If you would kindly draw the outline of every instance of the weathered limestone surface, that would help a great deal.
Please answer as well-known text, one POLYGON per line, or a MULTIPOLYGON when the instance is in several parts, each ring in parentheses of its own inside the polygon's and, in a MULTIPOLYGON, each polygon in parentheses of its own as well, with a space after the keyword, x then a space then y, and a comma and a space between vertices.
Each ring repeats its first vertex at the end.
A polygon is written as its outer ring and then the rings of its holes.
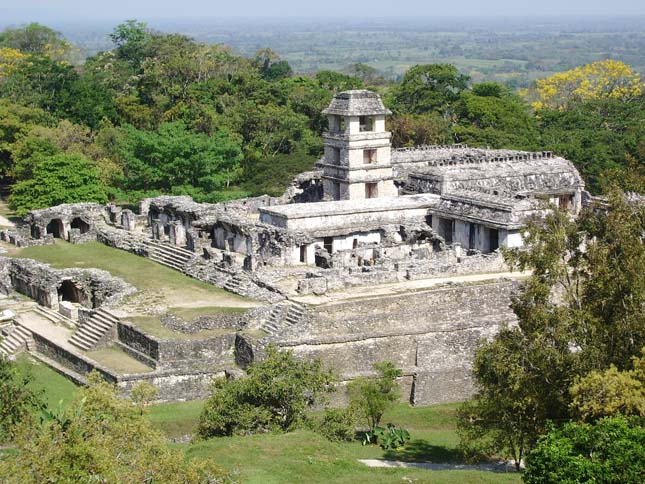
POLYGON ((93 269, 55 269, 46 264, 29 259, 16 259, 0 258, 3 262, 0 266, 0 275, 6 286, 10 280, 10 287, 32 298, 42 305, 57 309, 59 305, 59 299, 77 303, 89 308, 108 307, 120 304, 128 296, 134 294, 136 290, 133 286, 103 270, 93 269))
POLYGON ((321 357, 339 371, 342 379, 350 379, 358 375, 371 374, 373 363, 387 359, 404 369, 405 374, 414 376, 414 384, 410 399, 420 405, 465 399, 471 395, 470 373, 472 353, 478 339, 492 336, 502 326, 515 323, 515 317, 509 307, 511 294, 518 287, 516 282, 499 281, 472 285, 453 285, 416 293, 407 293, 375 298, 364 298, 310 308, 311 316, 297 325, 258 341, 243 337, 236 344, 241 359, 262 355, 262 347, 269 343, 293 350, 301 358, 321 357))

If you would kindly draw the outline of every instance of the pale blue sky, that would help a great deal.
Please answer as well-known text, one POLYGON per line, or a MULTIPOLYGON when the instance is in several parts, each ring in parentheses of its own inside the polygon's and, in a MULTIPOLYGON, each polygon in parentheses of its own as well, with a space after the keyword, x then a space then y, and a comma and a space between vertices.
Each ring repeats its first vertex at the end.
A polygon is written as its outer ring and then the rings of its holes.
POLYGON ((15 22, 34 19, 42 21, 47 19, 58 20, 130 18, 213 18, 229 16, 256 17, 260 16, 283 17, 348 17, 359 18, 367 16, 374 17, 401 16, 407 17, 466 16, 540 16, 581 15, 624 16, 645 15, 645 0, 337 0, 308 1, 304 0, 0 0, 0 20, 15 22))

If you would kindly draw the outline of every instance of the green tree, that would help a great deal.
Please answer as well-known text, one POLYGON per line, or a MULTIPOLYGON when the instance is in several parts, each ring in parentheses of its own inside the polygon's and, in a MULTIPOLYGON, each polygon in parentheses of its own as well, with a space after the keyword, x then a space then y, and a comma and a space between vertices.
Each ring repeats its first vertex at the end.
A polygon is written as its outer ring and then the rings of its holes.
POLYGON ((374 364, 373 367, 378 376, 372 378, 362 377, 354 379, 348 386, 348 392, 350 401, 349 405, 355 415, 364 420, 372 431, 378 426, 384 413, 400 400, 400 387, 396 379, 402 376, 402 371, 389 361, 382 361, 374 364))
POLYGON ((98 374, 91 374, 88 387, 81 389, 78 396, 66 409, 55 412, 46 412, 47 418, 39 425, 23 426, 16 442, 19 451, 0 460, 0 475, 5 484, 40 484, 44 482, 100 482, 114 484, 128 482, 162 482, 172 484, 209 484, 227 481, 228 477, 213 461, 187 461, 181 452, 168 448, 163 435, 154 429, 141 413, 140 408, 129 400, 118 398, 116 387, 103 382, 98 374))
POLYGON ((183 122, 163 123, 156 132, 139 130, 131 126, 127 126, 122 129, 124 136, 117 140, 117 156, 122 162, 124 175, 119 184, 128 189, 159 189, 168 191, 177 186, 189 185, 209 192, 226 187, 238 180, 241 174, 240 163, 242 155, 239 143, 226 132, 220 131, 211 136, 191 132, 183 122))
POLYGON ((459 101, 455 103, 455 111, 459 120, 455 130, 457 141, 472 145, 488 146, 494 148, 538 149, 539 132, 537 128, 537 122, 530 112, 529 106, 518 96, 513 93, 506 87, 496 83, 482 83, 474 85, 471 91, 462 92, 459 101))
POLYGON ((35 412, 43 408, 44 404, 39 393, 33 391, 29 386, 31 379, 29 375, 20 375, 14 364, 0 354, 0 443, 11 442, 14 438, 18 427, 26 422, 29 426, 33 421, 35 412))
POLYGON ((611 198, 609 211, 590 211, 574 222, 565 212, 555 211, 542 220, 529 224, 525 238, 526 250, 514 250, 506 253, 508 263, 522 270, 531 269, 533 273, 511 303, 518 320, 518 327, 500 331, 492 341, 482 343, 475 354, 474 370, 477 392, 475 399, 460 409, 460 431, 464 448, 511 456, 518 462, 534 444, 549 420, 558 421, 570 418, 571 396, 568 391, 575 379, 593 370, 604 370, 612 364, 622 370, 631 365, 630 358, 645 345, 645 316, 642 310, 645 299, 645 247, 641 240, 645 219, 642 208, 629 206, 621 194, 615 193, 611 198), (558 297, 557 303, 553 298, 554 292, 558 297))
POLYGON ((431 113, 424 115, 402 115, 391 118, 388 123, 388 128, 392 133, 392 144, 395 148, 416 146, 423 145, 434 145, 449 144, 452 140, 450 123, 437 113, 431 113))
POLYGON ((59 154, 44 158, 33 169, 33 178, 16 183, 13 187, 9 202, 19 215, 25 215, 29 210, 48 207, 64 203, 90 202, 103 203, 108 202, 105 187, 99 182, 99 175, 88 160, 79 155, 71 155, 59 154))
POLYGON ((0 47, 6 47, 16 49, 24 53, 50 57, 61 60, 71 49, 71 45, 65 41, 60 33, 50 28, 34 22, 24 26, 13 28, 7 28, 0 33, 0 47))
POLYGON ((110 35, 110 38, 116 47, 116 54, 118 58, 126 61, 135 66, 139 66, 144 59, 146 46, 152 37, 145 22, 140 22, 134 19, 129 19, 116 27, 110 35))
MULTIPOLYGON (((630 370, 620 371, 613 365, 603 372, 593 371, 576 381, 570 389, 572 398, 571 407, 575 416, 584 420, 592 420, 600 418, 621 415, 629 416, 634 415, 645 418, 645 357, 636 357, 632 358, 634 368, 630 370)), ((642 352, 645 356, 645 347, 642 352)))
POLYGON ((608 418, 600 420, 593 424, 575 423, 567 423, 562 428, 552 427, 550 431, 540 439, 535 449, 528 455, 523 480, 526 484, 570 484, 585 483, 614 484, 641 484, 645 479, 645 428, 642 424, 642 419, 608 418))
POLYGON ((459 73, 455 66, 447 64, 428 64, 414 66, 406 72, 400 84, 396 86, 393 91, 394 107, 399 114, 426 114, 434 111, 444 113, 459 97, 460 93, 467 88, 468 76, 459 73))
POLYGON ((246 377, 229 381, 220 378, 213 383, 212 393, 204 405, 198 429, 198 435, 203 438, 216 436, 262 432, 273 430, 288 431, 307 420, 307 411, 314 405, 322 402, 325 395, 333 389, 333 377, 331 371, 324 368, 321 360, 303 361, 296 360, 291 352, 268 347, 265 359, 250 366, 246 377))

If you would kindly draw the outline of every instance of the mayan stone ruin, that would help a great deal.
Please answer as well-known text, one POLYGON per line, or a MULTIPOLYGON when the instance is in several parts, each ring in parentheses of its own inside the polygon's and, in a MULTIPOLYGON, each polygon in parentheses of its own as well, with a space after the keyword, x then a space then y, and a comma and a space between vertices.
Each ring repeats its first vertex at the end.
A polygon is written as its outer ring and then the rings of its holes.
POLYGON ((180 317, 145 299, 138 288, 103 269, 61 269, 23 258, 0 257, 0 290, 10 298, 18 292, 27 298, 16 299, 13 317, 5 318, 0 350, 12 356, 24 350, 81 384, 89 371, 96 370, 126 393, 138 381, 147 380, 158 386, 160 400, 196 399, 207 395, 209 380, 216 375, 239 376, 250 363, 262 358, 268 344, 292 350, 298 358, 320 357, 334 368, 344 382, 371 373, 373 362, 389 359, 404 371, 405 398, 418 405, 463 400, 472 393, 470 357, 477 340, 493 336, 502 326, 515 324, 509 301, 524 275, 508 272, 499 249, 522 246, 522 230, 529 218, 542 216, 553 205, 566 209, 575 217, 590 199, 580 175, 570 162, 552 153, 481 149, 458 145, 392 149, 387 124, 388 110, 375 92, 361 90, 338 93, 325 111, 330 129, 324 135, 324 154, 313 171, 299 174, 281 197, 262 196, 216 204, 195 203, 189 196, 164 196, 143 200, 138 210, 86 203, 58 206, 31 212, 16 229, 0 231, 0 239, 17 247, 48 246, 60 239, 72 244, 98 243, 151 260, 184 275, 243 297, 246 305, 239 311, 180 317), (125 372, 92 359, 93 350, 115 347, 125 357, 135 360, 145 371, 125 372), (154 315, 165 332, 160 337, 136 321, 154 315))

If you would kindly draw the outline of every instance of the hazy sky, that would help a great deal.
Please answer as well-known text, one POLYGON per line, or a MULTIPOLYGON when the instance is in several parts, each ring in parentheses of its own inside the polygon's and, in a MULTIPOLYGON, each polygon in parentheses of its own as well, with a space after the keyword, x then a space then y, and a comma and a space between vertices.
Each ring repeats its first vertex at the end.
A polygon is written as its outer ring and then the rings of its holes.
POLYGON ((286 16, 309 17, 364 17, 405 16, 409 17, 456 16, 521 16, 597 15, 618 16, 645 15, 645 0, 398 0, 322 0, 318 1, 304 0, 0 0, 0 23, 32 20, 71 20, 87 18, 97 19, 152 18, 197 18, 231 16, 264 16, 281 17, 286 16))

